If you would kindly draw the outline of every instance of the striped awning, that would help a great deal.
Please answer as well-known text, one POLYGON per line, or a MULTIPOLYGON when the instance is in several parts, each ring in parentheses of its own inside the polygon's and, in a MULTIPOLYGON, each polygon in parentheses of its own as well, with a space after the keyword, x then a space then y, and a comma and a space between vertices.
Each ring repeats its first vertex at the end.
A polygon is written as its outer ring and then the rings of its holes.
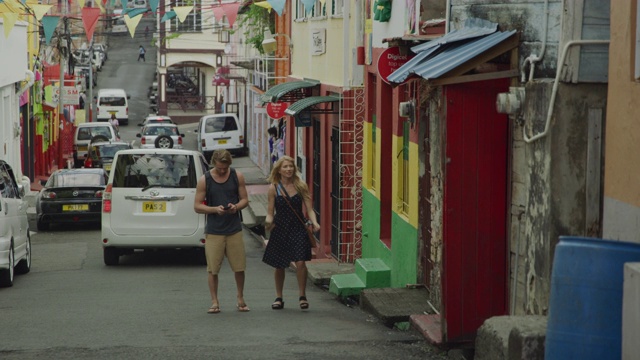
POLYGON ((302 80, 298 81, 287 82, 276 85, 270 88, 260 97, 262 104, 273 102, 283 101, 294 102, 306 97, 310 95, 305 91, 320 84, 320 82, 315 80, 302 80))

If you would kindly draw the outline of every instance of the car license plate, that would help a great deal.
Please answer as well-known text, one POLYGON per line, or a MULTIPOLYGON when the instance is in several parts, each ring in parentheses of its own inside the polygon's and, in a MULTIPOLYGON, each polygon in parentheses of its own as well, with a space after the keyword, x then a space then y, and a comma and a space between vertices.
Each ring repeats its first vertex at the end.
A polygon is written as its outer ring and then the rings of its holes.
POLYGON ((143 202, 142 207, 142 211, 145 212, 166 212, 166 202, 161 202, 154 201, 150 202, 143 202))
POLYGON ((227 142, 227 140, 218 140, 218 144, 221 145, 226 144, 227 142))
POLYGON ((65 211, 88 211, 89 209, 89 205, 87 204, 71 204, 67 205, 63 205, 62 210, 65 211))
POLYGON ((87 151, 87 148, 89 147, 85 146, 78 146, 78 151, 87 151))
POLYGON ((113 115, 117 115, 117 111, 109 111, 108 110, 109 114, 113 115))
POLYGON ((105 171, 110 171, 111 169, 111 164, 105 164, 104 167, 105 171))

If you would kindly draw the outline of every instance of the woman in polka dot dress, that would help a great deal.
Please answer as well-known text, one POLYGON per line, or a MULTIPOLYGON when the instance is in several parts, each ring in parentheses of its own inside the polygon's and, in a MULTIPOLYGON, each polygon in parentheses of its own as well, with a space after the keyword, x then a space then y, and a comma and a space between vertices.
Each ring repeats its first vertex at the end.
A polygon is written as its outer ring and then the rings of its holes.
POLYGON ((295 262, 297 279, 299 290, 299 305, 301 309, 308 309, 309 305, 306 296, 307 266, 305 262, 311 259, 311 250, 306 229, 301 221, 304 217, 302 211, 303 205, 315 231, 320 231, 320 226, 317 221, 307 185, 300 178, 293 158, 284 155, 275 164, 268 179, 271 184, 268 191, 268 210, 265 222, 266 229, 271 231, 270 238, 263 257, 263 262, 275 268, 275 275, 276 298, 271 309, 278 310, 284 308, 283 291, 285 272, 291 262, 295 262))

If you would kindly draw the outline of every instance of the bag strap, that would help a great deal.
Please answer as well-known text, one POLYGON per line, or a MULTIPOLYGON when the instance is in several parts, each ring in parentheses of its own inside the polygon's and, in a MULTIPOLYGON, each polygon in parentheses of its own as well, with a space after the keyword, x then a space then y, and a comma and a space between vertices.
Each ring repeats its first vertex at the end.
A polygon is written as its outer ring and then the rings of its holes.
POLYGON ((285 195, 283 197, 285 200, 287 204, 298 218, 303 225, 304 227, 305 225, 306 228, 307 224, 301 217, 298 213, 292 206, 289 201, 290 197, 283 185, 280 182, 278 185, 281 189, 285 195))

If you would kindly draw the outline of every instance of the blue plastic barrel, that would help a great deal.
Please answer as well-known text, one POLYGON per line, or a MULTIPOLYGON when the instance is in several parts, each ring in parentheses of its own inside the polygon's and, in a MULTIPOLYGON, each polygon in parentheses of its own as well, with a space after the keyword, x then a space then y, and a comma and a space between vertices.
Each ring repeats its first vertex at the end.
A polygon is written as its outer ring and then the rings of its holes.
POLYGON ((640 262, 640 244, 591 238, 571 237, 561 237, 555 251, 551 282, 550 302, 545 347, 545 360, 566 360, 575 359, 586 360, 621 359, 623 276, 624 264, 628 262, 640 262))

